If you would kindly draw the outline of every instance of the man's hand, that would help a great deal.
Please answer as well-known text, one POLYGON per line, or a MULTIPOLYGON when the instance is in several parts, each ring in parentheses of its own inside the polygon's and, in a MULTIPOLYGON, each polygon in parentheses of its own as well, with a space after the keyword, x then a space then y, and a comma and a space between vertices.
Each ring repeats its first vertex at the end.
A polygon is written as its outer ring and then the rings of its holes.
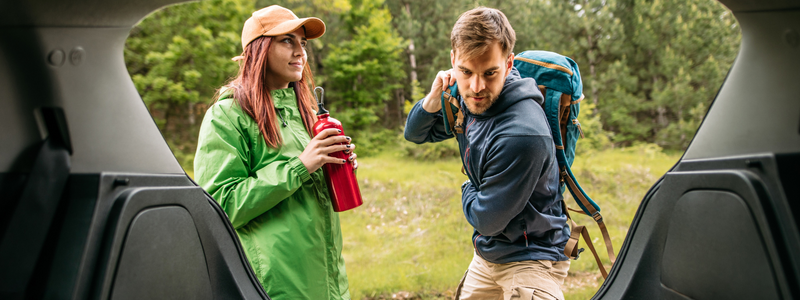
POLYGON ((456 83, 455 77, 453 75, 453 69, 445 71, 439 71, 437 75, 432 84, 430 94, 428 94, 422 104, 423 109, 429 113, 433 113, 437 112, 441 110, 441 100, 443 89, 448 87, 456 83))

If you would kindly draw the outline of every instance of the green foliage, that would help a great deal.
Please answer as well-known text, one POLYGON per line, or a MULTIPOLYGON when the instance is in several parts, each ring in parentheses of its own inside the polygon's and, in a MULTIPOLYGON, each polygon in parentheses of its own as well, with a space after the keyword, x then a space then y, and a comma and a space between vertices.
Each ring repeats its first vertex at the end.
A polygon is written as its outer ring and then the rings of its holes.
MULTIPOLYGON (((705 112, 697 113, 697 108, 706 109, 712 100, 735 56, 739 41, 739 30, 731 14, 716 1, 704 0, 664 1, 641 0, 572 0, 568 1, 539 1, 514 9, 504 9, 518 35, 517 52, 527 49, 537 49, 554 51, 571 57, 580 65, 587 102, 595 104, 604 128, 613 133, 613 142, 619 145, 630 145, 638 141, 653 142, 670 149, 685 149, 699 125, 705 112)), ((503 2, 505 8, 520 4, 503 2)))
POLYGON ((416 144, 408 142, 403 143, 401 148, 408 157, 421 160, 434 161, 444 159, 450 159, 456 157, 460 157, 459 147, 455 137, 441 142, 433 143, 416 144))
POLYGON ((613 79, 624 78, 604 104, 598 106, 607 128, 617 133, 616 142, 631 144, 637 141, 653 142, 670 149, 684 149, 693 136, 724 78, 724 74, 733 62, 740 39, 738 26, 729 11, 714 1, 707 0, 685 1, 660 1, 624 0, 617 6, 616 13, 624 29, 627 43, 622 49, 625 56, 618 56, 627 67, 619 68, 613 79))
POLYGON ((380 154, 385 151, 390 151, 400 143, 398 129, 393 129, 380 128, 375 130, 363 131, 355 138, 353 140, 357 147, 355 151, 360 157, 366 157, 380 154))
POLYGON ((611 140, 613 136, 613 133, 603 130, 599 114, 593 113, 595 106, 594 104, 587 102, 581 103, 579 119, 583 136, 582 138, 578 139, 576 146, 576 159, 580 159, 585 155, 598 151, 606 150, 612 146, 611 140))
MULTIPOLYGON (((450 32, 459 15, 463 12, 473 7, 474 2, 461 0, 449 1, 405 0, 387 1, 387 6, 392 14, 394 26, 402 37, 413 43, 414 47, 406 49, 405 62, 409 72, 414 71, 418 74, 417 78, 424 90, 423 95, 426 94, 437 72, 441 70, 451 69, 450 56, 450 32), (410 55, 414 55, 417 68, 410 67, 410 55)), ((408 78, 406 90, 407 95, 414 95, 411 86, 414 78, 408 78)), ((413 102, 422 98, 412 96, 413 102)))
MULTIPOLYGON (((597 125, 608 133, 587 138, 583 143, 602 148, 607 147, 605 137, 615 146, 629 146, 639 141, 655 143, 669 150, 682 150, 688 145, 735 57, 740 37, 738 25, 730 12, 714 0, 573 0, 439 1, 411 0, 285 0, 277 3, 291 9, 300 17, 317 16, 325 21, 328 30, 324 36, 311 42, 308 51, 310 65, 316 76, 316 83, 328 91, 328 106, 354 137, 370 135, 372 131, 400 128, 409 107, 424 96, 437 71, 450 68, 450 30, 461 13, 480 4, 505 11, 517 35, 516 52, 531 49, 554 51, 571 57, 581 66, 586 103, 593 103, 592 120, 582 117, 584 127, 597 125)), ((228 59, 241 53, 239 37, 244 20, 256 9, 276 3, 261 0, 211 0, 167 7, 149 16, 132 30, 125 49, 126 63, 136 86, 169 144, 176 150, 193 153, 200 118, 218 87, 236 74, 238 65, 228 59)))
POLYGON ((404 42, 395 32, 390 24, 391 16, 388 10, 382 7, 383 0, 363 0, 344 16, 346 30, 352 32, 352 39, 343 41, 331 47, 331 51, 323 61, 327 69, 332 70, 326 78, 326 83, 330 107, 336 111, 336 118, 342 121, 344 126, 350 130, 363 131, 374 128, 380 121, 387 103, 395 99, 395 91, 403 86, 399 83, 405 76, 400 55, 404 42))
POLYGON ((240 34, 243 22, 251 12, 254 3, 244 0, 212 0, 201 2, 171 6, 152 14, 133 29, 127 41, 125 49, 125 61, 136 87, 167 141, 175 152, 193 153, 201 116, 207 104, 211 102, 216 89, 237 72, 239 66, 229 59, 241 53, 240 34))

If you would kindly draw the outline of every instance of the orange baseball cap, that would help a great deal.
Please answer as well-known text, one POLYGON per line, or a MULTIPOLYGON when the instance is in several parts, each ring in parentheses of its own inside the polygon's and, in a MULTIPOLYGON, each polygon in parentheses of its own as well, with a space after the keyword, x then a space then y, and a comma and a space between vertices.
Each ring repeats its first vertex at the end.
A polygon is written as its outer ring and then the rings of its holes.
POLYGON ((260 36, 275 36, 292 32, 303 26, 305 27, 306 39, 312 39, 317 38, 323 35, 326 29, 323 21, 318 18, 312 17, 299 19, 291 10, 277 5, 273 5, 261 9, 253 13, 251 17, 245 22, 242 34, 242 44, 243 48, 260 36))

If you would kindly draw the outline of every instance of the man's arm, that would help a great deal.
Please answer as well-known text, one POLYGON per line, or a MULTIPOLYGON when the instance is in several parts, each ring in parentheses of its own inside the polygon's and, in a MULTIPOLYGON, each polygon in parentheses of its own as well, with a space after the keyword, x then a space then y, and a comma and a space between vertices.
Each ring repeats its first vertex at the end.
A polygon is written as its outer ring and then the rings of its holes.
POLYGON ((481 183, 472 182, 465 185, 462 191, 462 198, 463 210, 467 220, 482 236, 495 236, 501 234, 505 229, 510 221, 521 212, 527 204, 541 175, 545 164, 546 156, 541 154, 552 142, 548 137, 538 136, 507 136, 498 138, 487 152, 487 161, 483 167, 485 171, 481 183), (480 190, 474 186, 479 185, 480 190))
POLYGON ((406 140, 419 144, 430 142, 437 142, 451 138, 454 136, 446 134, 441 112, 429 113, 423 107, 424 99, 416 103, 408 115, 404 131, 404 136, 406 140))
POLYGON ((451 75, 452 70, 440 71, 437 75, 432 84, 431 91, 426 97, 416 103, 408 115, 404 133, 404 137, 409 141, 419 144, 427 142, 437 142, 454 137, 445 133, 441 110, 441 99, 443 87, 455 84, 455 77, 451 75))

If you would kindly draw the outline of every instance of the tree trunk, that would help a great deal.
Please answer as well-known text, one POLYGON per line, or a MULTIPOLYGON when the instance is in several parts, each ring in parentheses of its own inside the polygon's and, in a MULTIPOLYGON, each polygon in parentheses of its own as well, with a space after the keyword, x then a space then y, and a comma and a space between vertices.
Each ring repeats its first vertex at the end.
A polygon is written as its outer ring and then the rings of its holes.
MULTIPOLYGON (((409 41, 408 51, 410 66, 410 82, 409 86, 411 86, 413 82, 417 81, 416 63, 414 53, 415 48, 414 44, 414 40, 410 38, 409 41)), ((405 7, 407 13, 409 17, 408 27, 410 35, 412 29, 411 14, 410 7, 410 3, 406 2, 405 7)))
POLYGON ((401 126, 405 123, 403 121, 404 115, 403 117, 404 111, 404 104, 405 100, 404 93, 404 89, 402 88, 397 88, 399 89, 395 89, 396 109, 397 107, 396 117, 396 121, 393 125, 397 126, 401 126))
MULTIPOLYGON (((596 63, 597 65, 596 56, 592 54, 594 54, 595 45, 592 36, 592 32, 590 26, 588 22, 584 22, 584 29, 586 34, 588 45, 588 50, 587 54, 590 72, 591 79, 589 83, 590 87, 592 102, 594 105, 593 113, 594 115, 598 114, 598 92, 596 76, 596 63)), ((589 4, 588 0, 585 0, 583 7, 589 14, 590 12, 589 4)))
POLYGON ((187 101, 188 107, 188 112, 187 110, 188 116, 188 121, 190 125, 195 125, 195 104, 190 101, 187 101))

